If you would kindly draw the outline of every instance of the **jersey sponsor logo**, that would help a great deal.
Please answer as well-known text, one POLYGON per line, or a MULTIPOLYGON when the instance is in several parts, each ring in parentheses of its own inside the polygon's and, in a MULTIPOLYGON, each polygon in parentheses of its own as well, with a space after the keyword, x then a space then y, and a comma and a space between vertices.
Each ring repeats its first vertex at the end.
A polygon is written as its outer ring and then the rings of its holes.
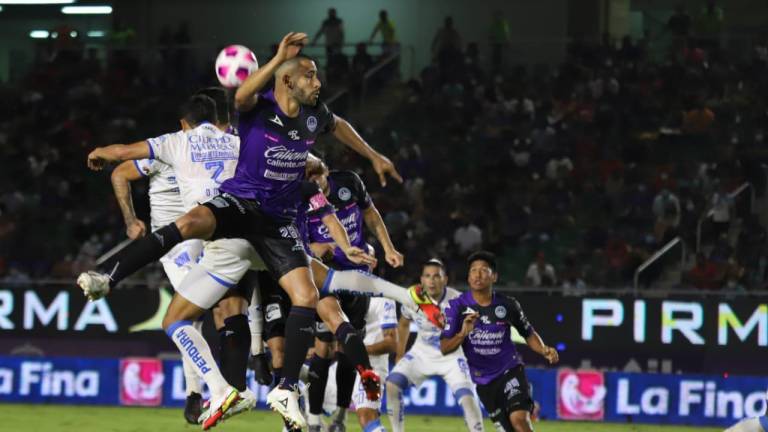
POLYGON ((352 195, 351 190, 345 187, 341 187, 338 192, 338 196, 342 201, 346 201, 350 199, 352 195))
MULTIPOLYGON (((290 149, 283 145, 277 145, 279 146, 269 147, 265 150, 264 155, 267 165, 277 168, 286 168, 290 169, 305 168, 308 151, 297 151, 290 149)), ((293 175, 293 179, 297 178, 297 175, 293 175)))
POLYGON ((314 132, 317 128, 318 122, 317 118, 314 116, 309 116, 306 121, 306 125, 308 129, 310 132, 314 132))
POLYGON ((150 358, 137 358, 135 359, 123 359, 120 363, 120 400, 123 405, 156 406, 160 405, 162 401, 162 386, 164 377, 161 360, 150 358))
POLYGON ((220 160, 238 160, 239 151, 233 136, 223 134, 220 136, 194 135, 188 136, 188 141, 191 149, 190 156, 192 162, 202 162, 220 160))
POLYGON ((298 179, 298 173, 281 173, 273 171, 267 169, 264 173, 264 177, 268 179, 282 181, 293 181, 298 179))
POLYGON ((495 308, 495 313, 496 317, 500 319, 504 319, 507 315, 507 311, 505 307, 501 305, 500 305, 495 308))
POLYGON ((270 118, 269 120, 274 123, 282 127, 285 125, 283 123, 277 114, 275 114, 274 118, 270 118))
POLYGON ((607 392, 603 373, 598 371, 559 369, 557 380, 557 410, 559 418, 567 420, 602 420, 605 412, 605 397, 607 392))
POLYGON ((329 204, 324 194, 320 192, 316 194, 309 199, 310 206, 309 210, 312 211, 319 209, 328 205, 329 204))
POLYGON ((300 140, 299 133, 298 135, 298 130, 292 130, 288 132, 289 137, 293 140, 296 141, 300 140))

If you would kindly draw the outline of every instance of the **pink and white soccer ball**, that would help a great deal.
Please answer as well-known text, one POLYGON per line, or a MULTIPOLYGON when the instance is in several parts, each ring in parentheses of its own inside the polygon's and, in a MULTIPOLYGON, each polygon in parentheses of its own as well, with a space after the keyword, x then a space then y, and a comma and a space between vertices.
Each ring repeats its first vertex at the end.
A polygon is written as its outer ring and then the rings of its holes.
POLYGON ((258 69, 258 62, 253 52, 245 46, 239 45, 231 45, 224 48, 219 54, 216 60, 215 67, 216 75, 222 86, 229 88, 237 87, 254 71, 258 69))

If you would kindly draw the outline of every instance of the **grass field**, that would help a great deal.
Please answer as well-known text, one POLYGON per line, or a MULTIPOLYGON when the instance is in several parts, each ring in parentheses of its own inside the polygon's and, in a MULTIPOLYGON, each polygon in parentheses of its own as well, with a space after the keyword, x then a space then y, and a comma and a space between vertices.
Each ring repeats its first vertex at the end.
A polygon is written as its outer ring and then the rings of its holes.
MULTIPOLYGON (((200 429, 183 422, 181 409, 165 409, 108 407, 33 405, 0 404, 0 431, 47 432, 55 431, 68 432, 156 432, 192 431, 200 429)), ((536 432, 617 432, 621 431, 646 432, 722 431, 723 429, 661 426, 591 423, 538 422, 534 425, 536 432)), ((231 419, 217 426, 214 430, 224 432, 269 432, 281 430, 281 423, 276 414, 264 411, 253 411, 231 419)), ((461 432, 465 430, 462 419, 455 417, 406 416, 407 432, 461 432)), ((359 432, 360 428, 350 417, 349 432, 359 432)), ((486 431, 493 431, 491 424, 486 422, 486 431)))

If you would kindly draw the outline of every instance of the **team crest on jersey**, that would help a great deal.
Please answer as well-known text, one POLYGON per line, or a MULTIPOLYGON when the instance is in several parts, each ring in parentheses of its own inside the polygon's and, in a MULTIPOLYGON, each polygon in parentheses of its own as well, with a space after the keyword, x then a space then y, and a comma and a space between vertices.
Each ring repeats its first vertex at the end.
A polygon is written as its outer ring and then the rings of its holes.
POLYGON ((352 195, 351 190, 345 187, 343 187, 338 191, 338 195, 341 200, 346 201, 350 199, 352 195))
POLYGON ((307 127, 310 132, 314 132, 317 128, 318 122, 317 118, 314 116, 309 116, 306 121, 306 123, 307 127))
POLYGON ((506 317, 507 313, 507 311, 505 307, 500 305, 495 308, 495 313, 496 317, 500 319, 504 319, 506 317))

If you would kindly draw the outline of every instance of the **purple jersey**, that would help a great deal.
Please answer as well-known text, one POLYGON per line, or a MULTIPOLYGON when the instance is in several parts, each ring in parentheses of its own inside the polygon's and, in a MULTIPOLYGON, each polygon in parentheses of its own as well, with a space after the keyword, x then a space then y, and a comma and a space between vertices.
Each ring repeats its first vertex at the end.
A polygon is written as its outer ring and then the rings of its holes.
POLYGON ((462 347, 468 362, 472 379, 478 385, 488 384, 509 369, 522 364, 522 360, 512 340, 510 327, 514 327, 526 339, 534 330, 515 299, 496 292, 493 293, 491 305, 481 307, 473 298, 471 292, 467 292, 450 301, 448 307, 445 311, 446 325, 442 333, 441 338, 451 338, 461 331, 466 313, 473 311, 480 314, 473 330, 463 341, 462 347))
MULTIPOLYGON (((332 171, 328 177, 329 194, 328 199, 335 208, 337 216, 344 227, 349 237, 351 245, 366 251, 368 247, 363 232, 363 212, 373 204, 363 182, 358 175, 350 171, 332 171)), ((315 243, 328 243, 333 241, 329 234, 320 217, 313 216, 309 218, 308 225, 309 241, 315 243)), ((368 271, 369 266, 352 263, 340 248, 336 247, 333 253, 333 263, 335 268, 344 269, 360 269, 368 271)))
POLYGON ((261 210, 266 214, 280 218, 292 219, 296 217, 297 208, 301 200, 301 183, 303 179, 308 151, 320 134, 332 130, 334 126, 334 117, 325 104, 319 101, 316 106, 301 106, 298 116, 294 118, 286 116, 275 101, 273 90, 259 96, 258 101, 252 110, 239 113, 238 133, 241 139, 239 159, 234 176, 223 183, 220 190, 239 198, 255 200, 259 202, 261 210))

